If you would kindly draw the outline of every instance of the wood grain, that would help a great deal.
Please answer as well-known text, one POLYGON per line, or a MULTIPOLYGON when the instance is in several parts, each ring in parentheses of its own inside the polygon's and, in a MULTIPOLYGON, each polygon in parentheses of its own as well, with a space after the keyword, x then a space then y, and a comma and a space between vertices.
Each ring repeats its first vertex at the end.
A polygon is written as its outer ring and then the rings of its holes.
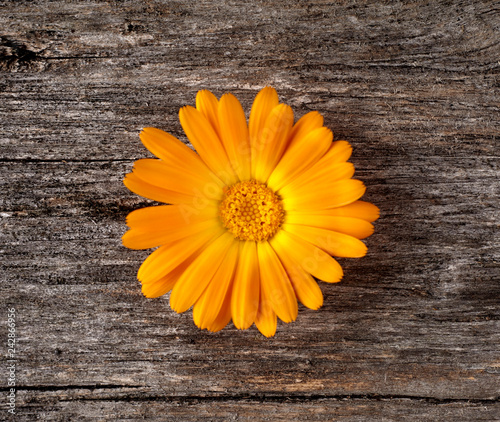
MULTIPOLYGON (((17 317, 16 420, 201 420, 500 421, 500 254, 499 250, 500 2, 490 1, 445 1, 381 2, 311 0, 237 1, 80 1, 0 1, 0 189, 1 338, 6 340, 7 308, 15 306, 17 317), (193 104, 197 90, 207 88, 219 96, 230 91, 239 97, 247 111, 260 87, 272 84, 299 117, 310 110, 320 111, 337 139, 347 139, 354 147, 352 161, 368 189, 365 198, 382 208, 374 236, 367 239, 369 254, 361 260, 340 260, 346 275, 339 285, 321 285, 326 302, 318 312, 301 308, 296 323, 279 325, 276 337, 267 340, 254 328, 240 332, 231 325, 216 335, 195 328, 189 311, 179 316, 169 309, 167 297, 149 301, 142 296, 134 274, 149 251, 129 251, 120 244, 127 212, 151 203, 129 192, 120 182, 136 159, 150 155, 139 142, 138 133, 146 125, 164 129, 185 140, 176 114, 182 105, 193 104)), ((1 377, 0 419, 7 418, 7 376, 1 377)))

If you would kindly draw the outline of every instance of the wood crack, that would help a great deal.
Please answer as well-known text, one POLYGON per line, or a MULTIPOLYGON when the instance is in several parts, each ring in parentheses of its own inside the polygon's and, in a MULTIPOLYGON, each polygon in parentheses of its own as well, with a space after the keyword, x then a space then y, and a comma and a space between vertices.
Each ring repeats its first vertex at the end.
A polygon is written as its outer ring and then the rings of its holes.
MULTIPOLYGON (((392 395, 370 394, 284 394, 269 393, 249 394, 240 394, 184 395, 163 395, 155 394, 145 395, 142 390, 140 397, 131 396, 117 397, 81 397, 66 399, 62 398, 60 401, 168 401, 187 402, 191 401, 206 402, 245 401, 270 402, 310 402, 326 400, 367 400, 372 401, 395 400, 404 400, 421 401, 436 404, 459 403, 489 404, 500 403, 500 396, 489 398, 472 398, 468 397, 442 398, 427 396, 398 394, 392 395)), ((56 392, 68 390, 87 390, 91 391, 98 390, 145 389, 148 386, 140 385, 104 384, 82 385, 73 385, 69 385, 17 386, 16 391, 43 392, 56 392)), ((0 391, 5 392, 11 391, 9 387, 0 387, 0 391)))
MULTIPOLYGON (((161 395, 157 394, 145 395, 142 390, 140 397, 131 396, 119 397, 82 397, 67 399, 61 399, 61 401, 106 401, 110 400, 117 401, 169 401, 186 402, 190 401, 207 402, 244 401, 271 402, 311 402, 325 400, 370 400, 374 401, 391 400, 403 400, 422 401, 435 404, 460 403, 464 402, 478 404, 485 404, 500 403, 500 396, 489 398, 471 398, 465 397, 447 398, 413 395, 348 394, 278 394, 272 393, 215 395, 161 395)), ((88 391, 100 390, 143 389, 149 387, 142 385, 98 384, 92 385, 73 385, 17 386, 16 390, 20 391, 41 392, 55 392, 67 390, 90 390, 88 391)), ((9 391, 9 387, 0 387, 0 391, 9 391)))

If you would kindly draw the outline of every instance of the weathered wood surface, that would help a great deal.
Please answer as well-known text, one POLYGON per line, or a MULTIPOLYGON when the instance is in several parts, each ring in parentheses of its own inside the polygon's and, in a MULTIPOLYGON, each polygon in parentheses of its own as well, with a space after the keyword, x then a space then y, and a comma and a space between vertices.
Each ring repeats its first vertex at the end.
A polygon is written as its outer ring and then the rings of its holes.
MULTIPOLYGON (((337 2, 285 0, 248 2, 153 1, 0 1, 1 222, 0 231, 2 358, 6 349, 7 307, 15 307, 17 315, 17 420, 201 420, 500 421, 500 256, 499 245, 500 3, 492 1, 337 2), (127 212, 149 203, 124 189, 121 180, 135 159, 148 156, 137 138, 141 127, 156 126, 183 138, 176 113, 182 105, 193 104, 197 89, 208 88, 218 95, 231 91, 241 99, 247 111, 258 89, 270 83, 299 116, 314 108, 320 111, 337 138, 352 142, 357 176, 368 184, 366 199, 380 206, 382 215, 368 241, 369 254, 361 260, 342 259, 346 278, 338 285, 322 285, 326 304, 317 312, 301 309, 296 323, 279 325, 276 337, 266 340, 254 329, 241 332, 230 326, 217 335, 200 331, 192 323, 190 312, 179 316, 168 308, 168 297, 150 301, 142 296, 134 274, 147 252, 127 250, 120 244, 127 212)), ((7 419, 7 376, 2 376, 1 419, 7 419)))

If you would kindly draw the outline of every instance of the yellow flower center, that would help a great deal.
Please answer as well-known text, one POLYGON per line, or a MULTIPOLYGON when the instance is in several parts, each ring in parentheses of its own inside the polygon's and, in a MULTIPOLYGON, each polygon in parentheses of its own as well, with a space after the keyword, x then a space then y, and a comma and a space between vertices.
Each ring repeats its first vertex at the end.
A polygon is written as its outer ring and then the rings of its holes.
POLYGON ((277 195, 264 184, 254 180, 237 183, 230 187, 225 189, 224 196, 219 208, 221 218, 225 227, 237 238, 243 240, 264 241, 271 237, 277 232, 284 220, 284 211, 281 201, 277 195))

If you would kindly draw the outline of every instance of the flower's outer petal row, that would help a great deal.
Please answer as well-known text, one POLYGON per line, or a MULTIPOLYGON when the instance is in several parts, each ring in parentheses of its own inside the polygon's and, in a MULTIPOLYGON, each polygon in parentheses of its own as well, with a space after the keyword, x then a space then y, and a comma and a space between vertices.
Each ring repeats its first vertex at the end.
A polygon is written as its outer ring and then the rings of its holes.
POLYGON ((315 111, 311 111, 300 118, 294 125, 290 134, 290 147, 298 143, 303 142, 305 137, 314 130, 322 127, 324 121, 323 117, 319 112, 315 111))
POLYGON ((314 130, 304 137, 303 141, 290 146, 286 151, 269 178, 267 185, 276 192, 300 174, 315 164, 329 149, 333 139, 333 133, 328 129, 323 127, 314 130))
POLYGON ((292 210, 287 213, 287 218, 290 217, 298 218, 301 216, 311 216, 312 218, 321 217, 347 217, 361 219, 370 223, 376 221, 380 215, 380 211, 378 207, 370 203, 359 200, 350 204, 336 208, 312 210, 292 210))
POLYGON ((170 167, 177 168, 184 173, 191 173, 204 178, 210 181, 215 181, 220 185, 221 183, 196 153, 179 140, 170 134, 161 130, 154 128, 148 127, 143 129, 140 135, 141 141, 148 150, 159 158, 170 167))
POLYGON ((167 274, 192 256, 205 246, 215 239, 223 234, 224 230, 219 226, 214 227, 199 233, 195 236, 191 236, 170 244, 162 246, 157 249, 148 256, 139 269, 137 276, 141 283, 151 283, 156 281, 167 274))
POLYGON ((163 205, 141 208, 133 211, 128 214, 126 220, 126 224, 132 229, 140 231, 151 231, 156 232, 164 230, 167 231, 174 229, 179 225, 181 226, 204 220, 217 218, 218 214, 218 205, 211 202, 200 208, 192 208, 184 204, 174 205, 163 205))
POLYGON ((251 153, 248 128, 244 111, 240 103, 233 94, 226 94, 221 97, 218 108, 218 117, 220 128, 220 136, 225 149, 234 169, 238 176, 240 181, 245 181, 251 179, 251 153))
POLYGON ((319 181, 324 179, 328 184, 338 180, 351 178, 354 174, 354 164, 346 162, 352 151, 350 144, 345 141, 336 141, 331 143, 329 149, 315 164, 299 174, 292 180, 281 188, 279 193, 286 196, 288 191, 295 191, 299 186, 303 186, 307 184, 312 185, 316 185, 319 181))
POLYGON ((330 215, 341 216, 350 216, 350 217, 363 219, 369 222, 373 222, 377 220, 380 215, 380 211, 378 207, 371 203, 359 200, 348 205, 342 207, 336 208, 330 210, 330 215))
POLYGON ((218 135, 206 117, 197 109, 190 106, 185 106, 180 109, 179 114, 181 125, 188 138, 202 159, 207 165, 216 175, 220 179, 227 185, 233 184, 238 180, 218 135))
POLYGON ((293 191, 285 193, 280 192, 283 196, 283 205, 286 212, 293 210, 316 210, 340 207, 351 203, 359 199, 364 194, 366 189, 362 181, 350 179, 337 181, 332 183, 327 180, 319 180, 317 184, 309 183, 302 186, 293 191))
POLYGON ((287 323, 294 321, 297 317, 298 309, 297 300, 289 279, 281 263, 273 249, 268 242, 259 242, 257 246, 260 271, 260 276, 262 281, 261 288, 264 290, 265 296, 270 302, 271 307, 280 319, 287 323))
POLYGON ((207 326, 207 329, 212 332, 217 332, 223 329, 231 320, 231 305, 232 287, 232 283, 228 289, 227 293, 218 315, 214 321, 207 326))
POLYGON ((165 276, 153 283, 142 284, 142 292, 145 297, 150 298, 156 298, 161 296, 169 292, 174 286, 178 279, 179 275, 173 273, 177 272, 175 270, 166 276, 165 276))
POLYGON ((261 278, 260 294, 259 309, 256 316, 255 320, 255 324, 259 331, 266 337, 271 337, 275 335, 277 326, 277 317, 271 306, 271 301, 267 297, 263 287, 264 282, 261 278))
POLYGON ((301 266, 304 270, 313 276, 325 282, 332 283, 340 281, 343 275, 343 271, 339 263, 333 258, 321 249, 297 236, 290 233, 285 230, 281 230, 270 240, 270 244, 279 256, 288 256, 290 260, 301 266))
POLYGON ((337 181, 342 180, 349 179, 353 177, 355 169, 353 164, 344 162, 332 165, 333 166, 314 166, 301 174, 288 184, 278 191, 282 195, 287 196, 289 192, 293 192, 306 186, 316 186, 321 183, 331 184, 337 181))
POLYGON ((200 111, 205 117, 209 122, 216 133, 220 136, 220 128, 218 116, 218 101, 214 94, 207 90, 198 91, 196 98, 196 109, 200 111))
POLYGON ((176 168, 169 166, 163 161, 155 159, 139 159, 134 164, 133 173, 139 178, 148 183, 163 189, 178 192, 196 198, 206 198, 213 201, 218 201, 222 199, 223 192, 222 185, 213 180, 210 180, 195 174, 183 172, 176 168))
POLYGON ((124 185, 131 191, 145 198, 160 202, 171 204, 185 204, 189 205, 203 201, 207 202, 207 198, 198 198, 188 195, 155 186, 141 179, 134 173, 128 173, 123 181, 124 185))
POLYGON ((256 242, 250 241, 242 241, 240 245, 239 260, 235 275, 233 286, 233 291, 231 301, 231 312, 234 325, 239 329, 247 329, 254 323, 259 306, 260 284, 260 276, 256 242))
POLYGON ((170 305, 172 309, 178 313, 186 312, 196 302, 213 278, 223 261, 232 244, 236 242, 233 236, 226 232, 209 244, 187 269, 178 280, 173 289, 170 298, 170 305))
POLYGON ((275 89, 270 87, 264 87, 257 95, 254 100, 249 117, 249 128, 250 142, 252 154, 252 158, 251 167, 252 175, 255 174, 256 162, 255 155, 262 136, 266 121, 271 112, 279 103, 278 95, 275 89))
POLYGON ((218 208, 212 204, 200 210, 192 209, 186 205, 169 205, 144 208, 131 212, 127 218, 127 223, 131 229, 122 236, 123 245, 131 249, 146 249, 170 243, 185 237, 195 235, 199 232, 220 224, 218 217, 218 208))
POLYGON ((189 237, 198 235, 199 233, 209 229, 216 230, 220 225, 218 219, 214 218, 206 220, 178 226, 169 230, 163 230, 156 233, 151 231, 143 232, 131 229, 124 234, 122 238, 122 241, 125 246, 131 249, 147 249, 167 244, 189 237))
POLYGON ((159 279, 148 282, 142 282, 142 292, 145 297, 151 298, 155 298, 164 295, 172 289, 179 278, 186 269, 201 252, 198 250, 179 265, 167 274, 159 279))
POLYGON ((362 219, 357 218, 309 214, 294 214, 292 213, 286 216, 286 222, 289 224, 295 224, 316 227, 343 233, 354 237, 358 239, 363 239, 373 234, 374 228, 372 224, 362 219))
POLYGON ((229 290, 233 279, 234 272, 236 267, 239 249, 239 242, 235 241, 231 245, 223 261, 206 288, 194 305, 193 310, 193 318, 196 325, 201 329, 205 329, 212 325, 219 314, 225 299, 227 291, 229 290))
POLYGON ((311 275, 303 269, 303 267, 292 259, 288 253, 284 252, 282 248, 277 247, 275 250, 289 277, 292 283, 292 285, 297 297, 303 305, 311 309, 316 310, 322 306, 323 302, 323 295, 317 283, 311 275))
POLYGON ((283 224, 283 229, 287 232, 293 234, 314 245, 320 248, 331 255, 339 257, 358 258, 366 255, 367 249, 366 245, 358 239, 354 237, 345 234, 319 228, 315 227, 287 224, 283 224))
POLYGON ((265 183, 281 158, 286 148, 293 123, 293 111, 288 105, 280 104, 273 108, 265 123, 262 133, 255 144, 252 144, 252 153, 255 152, 252 156, 252 162, 255 162, 255 168, 252 177, 258 181, 265 183))
POLYGON ((329 150, 322 159, 329 163, 330 165, 347 161, 350 157, 352 153, 352 147, 347 141, 340 140, 332 143, 332 144, 329 150))

